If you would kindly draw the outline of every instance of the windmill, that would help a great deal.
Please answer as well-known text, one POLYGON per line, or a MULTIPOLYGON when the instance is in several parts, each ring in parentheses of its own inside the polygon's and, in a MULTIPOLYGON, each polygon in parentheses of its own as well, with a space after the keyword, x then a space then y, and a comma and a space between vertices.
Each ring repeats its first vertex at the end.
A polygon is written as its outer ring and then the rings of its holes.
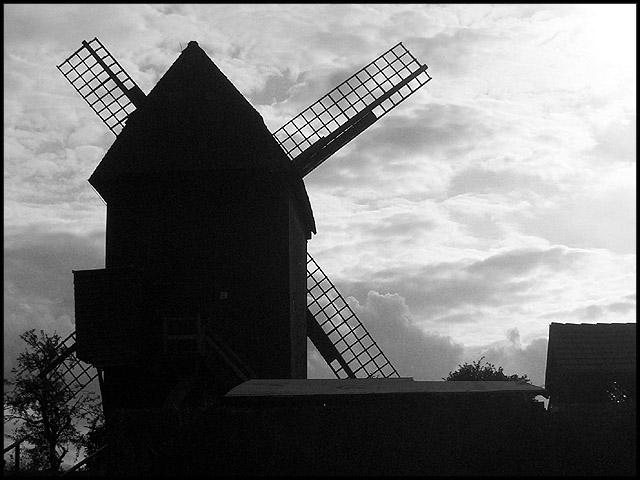
POLYGON ((134 389, 139 396, 172 397, 166 392, 187 391, 191 383, 179 380, 204 367, 226 372, 225 389, 249 378, 306 378, 306 337, 310 339, 337 378, 400 377, 397 371, 328 277, 306 250, 306 242, 315 231, 315 224, 302 178, 431 80, 426 68, 400 43, 370 62, 273 133, 267 131, 261 118, 196 43, 192 41, 147 96, 97 38, 83 44, 57 68, 117 138, 89 181, 107 203, 107 246, 106 269, 74 271, 77 341, 70 337, 66 354, 75 353, 77 364, 90 379, 96 366, 105 404, 129 405, 134 389), (271 223, 247 207, 260 209, 263 201, 282 214, 271 223), (268 246, 252 240, 251 249, 237 246, 248 236, 263 235, 268 246), (255 300, 264 289, 272 296, 255 300), (145 377, 144 388, 132 384, 145 377), (221 235, 221 225, 232 225, 221 235), (133 373, 131 365, 144 365, 133 373), (252 155, 267 159, 253 162, 252 155), (216 175, 208 171, 215 162, 216 175))

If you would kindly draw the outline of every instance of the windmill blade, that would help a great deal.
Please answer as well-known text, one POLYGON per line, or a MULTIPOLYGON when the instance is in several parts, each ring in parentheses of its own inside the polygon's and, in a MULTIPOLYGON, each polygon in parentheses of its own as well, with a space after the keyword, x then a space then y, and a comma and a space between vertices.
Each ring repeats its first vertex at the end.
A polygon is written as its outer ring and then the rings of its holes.
POLYGON ((78 359, 76 355, 75 330, 64 340, 60 344, 61 348, 58 356, 38 373, 42 377, 50 377, 51 379, 63 382, 65 388, 69 394, 69 398, 73 398, 95 379, 99 376, 99 371, 93 366, 86 363, 78 359))
MULTIPOLYGON (((82 390, 99 375, 98 369, 78 359, 76 355, 76 342, 75 340, 76 332, 74 331, 58 344, 59 353, 52 361, 38 372, 39 377, 44 377, 48 376, 53 379, 62 381, 66 390, 68 390, 72 397, 82 390), (70 362, 64 362, 69 358, 70 362)), ((33 371, 24 367, 17 375, 22 375, 26 370, 33 371)))
POLYGON ((343 82, 276 131, 273 135, 304 177, 307 174, 336 152, 363 131, 432 79, 427 72, 427 65, 421 65, 409 51, 400 42, 343 82))
MULTIPOLYGON (((101 382, 100 372, 96 368, 81 361, 75 355, 76 346, 75 339, 75 331, 59 343, 59 355, 54 359, 37 374, 41 377, 48 376, 55 381, 62 381, 64 388, 68 393, 67 403, 71 402, 81 392, 96 378, 101 382), (66 362, 69 358, 70 362, 66 362)), ((15 448, 19 451, 21 443, 26 440, 23 438, 15 441, 3 449, 5 453, 10 450, 15 448)), ((27 370, 31 372, 34 370, 25 368, 20 371, 19 376, 27 370)), ((9 417, 4 420, 5 425, 12 419, 9 417)))
POLYGON ((91 42, 83 41, 81 47, 57 67, 64 76, 108 127, 117 136, 124 126, 128 117, 144 100, 146 96, 127 73, 106 49, 98 39, 94 38, 91 42))
MULTIPOLYGON (((58 346, 59 352, 56 358, 38 372, 39 377, 48 377, 55 381, 61 381, 68 394, 67 401, 69 402, 88 386, 96 377, 101 382, 100 373, 94 366, 85 363, 78 359, 75 353, 76 347, 74 331, 70 335, 60 342, 58 346)), ((28 370, 32 373, 32 369, 23 368, 18 374, 18 376, 28 370)))
POLYGON ((307 323, 309 337, 338 378, 399 377, 398 373, 350 307, 312 257, 307 253, 307 278, 308 300, 307 323))

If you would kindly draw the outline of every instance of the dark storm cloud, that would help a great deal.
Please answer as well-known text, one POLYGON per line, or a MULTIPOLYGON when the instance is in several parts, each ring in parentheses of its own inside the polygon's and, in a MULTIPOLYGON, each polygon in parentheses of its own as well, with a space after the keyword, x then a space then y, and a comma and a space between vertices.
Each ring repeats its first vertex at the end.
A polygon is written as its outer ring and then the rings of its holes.
POLYGON ((9 232, 5 231, 4 242, 4 332, 5 340, 4 363, 5 376, 12 367, 16 356, 23 348, 18 338, 20 334, 31 328, 42 329, 50 333, 55 331, 64 337, 74 330, 73 270, 102 268, 104 264, 104 232, 96 232, 82 236, 66 233, 49 231, 43 228, 33 226, 28 228, 12 228, 9 232))
POLYGON ((636 304, 635 303, 627 302, 615 302, 607 305, 607 309, 613 312, 627 313, 628 312, 636 308, 636 304))
MULTIPOLYGON (((359 298, 366 295, 369 288, 384 292, 401 292, 414 313, 420 314, 426 311, 443 313, 449 309, 468 305, 491 304, 495 288, 486 282, 464 276, 462 272, 465 264, 452 262, 435 266, 423 266, 410 269, 404 268, 394 268, 378 271, 364 281, 351 284, 345 287, 345 291, 359 298)), ((455 318, 456 323, 460 322, 461 318, 455 318)))
POLYGON ((568 268, 578 260, 584 257, 583 253, 560 246, 555 246, 548 249, 525 248, 513 250, 493 255, 481 261, 475 262, 466 268, 468 272, 486 278, 512 278, 516 276, 527 274, 532 270, 541 267, 545 267, 551 270, 563 270, 568 268))
POLYGON ((380 189, 386 184, 416 175, 421 165, 434 162, 444 162, 448 165, 456 158, 455 166, 464 165, 466 157, 477 148, 478 144, 491 138, 497 133, 484 122, 481 110, 472 107, 450 104, 429 104, 423 108, 411 109, 411 96, 392 113, 383 118, 315 170, 305 180, 308 185, 336 189, 347 188, 351 191, 357 191, 358 187, 373 185, 380 189))
POLYGON ((472 307, 476 309, 522 303, 539 296, 536 286, 540 284, 540 278, 546 276, 550 273, 568 270, 579 260, 583 258, 583 254, 563 247, 553 247, 546 249, 523 248, 499 253, 480 261, 471 262, 467 261, 447 262, 410 268, 391 268, 374 272, 363 282, 343 283, 345 292, 358 298, 364 298, 370 288, 382 292, 401 292, 414 315, 422 320, 430 320, 440 323, 448 320, 452 323, 477 322, 480 314, 460 314, 455 309, 472 307))
MULTIPOLYGON (((410 97, 398 107, 398 115, 392 115, 383 118, 380 122, 384 122, 384 128, 380 128, 375 135, 369 136, 363 144, 363 148, 368 149, 372 152, 378 151, 395 156, 406 156, 421 152, 432 150, 448 152, 464 150, 474 144, 481 138, 485 139, 493 133, 482 119, 482 111, 473 107, 451 104, 429 104, 423 108, 411 110, 411 115, 401 113, 411 105, 412 98, 410 97)), ((432 86, 428 83, 425 88, 432 86)))
POLYGON ((561 310, 542 315, 538 318, 564 323, 581 322, 589 322, 610 323, 619 321, 620 318, 627 318, 627 314, 636 310, 635 294, 624 296, 617 300, 606 303, 586 305, 570 310, 561 310))
POLYGON ((633 310, 635 310, 636 306, 635 302, 618 301, 604 304, 592 305, 573 310, 571 314, 574 318, 597 321, 606 323, 608 320, 615 319, 615 314, 625 314, 633 310))
POLYGON ((448 324, 450 325, 455 324, 476 323, 482 320, 484 314, 476 311, 471 313, 447 315, 439 318, 434 321, 437 323, 444 324, 448 324))
POLYGON ((389 217, 382 217, 374 223, 362 226, 362 229, 372 241, 379 241, 379 239, 388 239, 400 235, 406 237, 410 237, 426 231, 431 231, 437 228, 437 222, 419 214, 420 213, 401 213, 395 214, 389 217))
POLYGON ((472 167, 458 171, 450 180, 448 195, 453 196, 468 193, 494 193, 521 192, 528 189, 539 191, 548 191, 553 190, 557 191, 557 187, 545 181, 538 175, 519 172, 512 170, 493 170, 477 166, 472 167))

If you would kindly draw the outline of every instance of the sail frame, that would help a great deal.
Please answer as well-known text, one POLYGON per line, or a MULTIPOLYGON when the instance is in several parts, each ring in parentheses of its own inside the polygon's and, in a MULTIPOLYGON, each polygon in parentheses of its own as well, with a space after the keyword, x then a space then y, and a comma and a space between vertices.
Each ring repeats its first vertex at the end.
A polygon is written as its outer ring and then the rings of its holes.
POLYGON ((380 377, 385 378, 400 377, 397 371, 350 306, 311 255, 307 253, 307 270, 308 310, 336 350, 330 357, 326 357, 322 349, 318 348, 337 378, 365 378, 380 377))
POLYGON ((399 43, 356 72, 274 132, 273 136, 304 176, 364 130, 381 118, 432 79, 427 72, 427 65, 422 65, 399 41, 399 43), (343 138, 344 133, 355 127, 356 131, 343 138), (330 146, 340 136, 342 140, 335 145, 330 146), (311 162, 306 157, 318 157, 311 162), (363 118, 367 119, 366 123, 362 123, 363 118))
POLYGON ((146 96, 124 69, 96 37, 89 42, 83 41, 81 47, 56 67, 113 133, 117 136, 124 127, 129 116, 146 96))

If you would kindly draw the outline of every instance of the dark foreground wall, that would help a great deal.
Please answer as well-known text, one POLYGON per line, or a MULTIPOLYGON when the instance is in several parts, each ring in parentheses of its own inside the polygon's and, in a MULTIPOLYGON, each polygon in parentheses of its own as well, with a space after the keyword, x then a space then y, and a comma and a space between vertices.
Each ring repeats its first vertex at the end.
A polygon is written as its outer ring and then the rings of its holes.
POLYGON ((544 472, 557 475, 584 476, 636 476, 637 436, 636 406, 634 402, 619 404, 609 402, 598 404, 575 404, 568 406, 560 413, 547 413, 545 421, 545 443, 547 451, 545 457, 546 461, 542 466, 544 472))
POLYGON ((486 397, 447 399, 443 397, 427 400, 418 398, 333 401, 324 401, 311 405, 273 405, 259 413, 242 406, 231 407, 229 414, 240 427, 231 442, 231 469, 237 472, 254 474, 263 469, 279 474, 359 475, 409 474, 413 475, 450 473, 463 474, 484 470, 494 464, 496 457, 510 458, 510 465, 500 465, 500 469, 510 472, 520 464, 508 438, 524 433, 525 444, 534 444, 536 433, 520 412, 508 407, 501 412, 489 405, 486 397), (255 461, 243 462, 243 452, 259 452, 254 457, 255 461))
POLYGON ((228 402, 206 412, 196 413, 192 422, 183 415, 148 411, 128 412, 121 417, 116 472, 121 474, 182 475, 413 475, 527 474, 535 468, 534 460, 541 455, 543 426, 541 404, 525 403, 506 395, 408 396, 400 397, 378 395, 355 398, 308 398, 303 401, 278 400, 258 403, 228 402))
POLYGON ((228 469, 239 474, 258 474, 265 472, 281 475, 398 475, 472 474, 490 472, 498 474, 519 474, 528 470, 529 459, 540 446, 541 424, 532 403, 525 403, 510 395, 371 395, 357 397, 308 399, 304 401, 276 401, 259 405, 232 403, 226 407, 226 421, 236 426, 231 436, 228 469))
POLYGON ((457 394, 422 397, 374 396, 367 398, 306 398, 303 402, 280 399, 270 402, 229 402, 215 405, 206 411, 189 410, 140 410, 124 412, 114 430, 118 448, 112 452, 110 474, 168 476, 293 475, 621 475, 635 475, 636 449, 635 408, 612 408, 608 414, 583 413, 568 417, 557 417, 541 409, 542 403, 523 402, 506 395, 469 395, 457 394))

